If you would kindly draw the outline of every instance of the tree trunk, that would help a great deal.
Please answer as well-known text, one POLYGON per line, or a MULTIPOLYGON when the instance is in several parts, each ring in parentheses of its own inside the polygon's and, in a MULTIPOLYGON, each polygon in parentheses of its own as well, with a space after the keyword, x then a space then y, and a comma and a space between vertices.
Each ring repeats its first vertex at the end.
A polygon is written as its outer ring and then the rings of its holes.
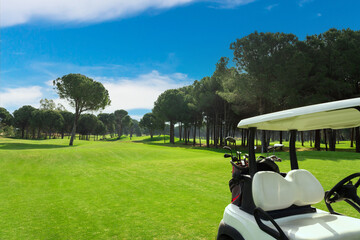
POLYGON ((244 135, 245 130, 243 129, 241 129, 241 146, 245 146, 245 133, 244 135))
POLYGON ((210 146, 210 130, 209 121, 207 117, 206 130, 206 145, 208 149, 210 146))
POLYGON ((327 134, 325 129, 323 130, 324 136, 325 147, 326 151, 328 151, 327 138, 327 134))
POLYGON ((170 143, 174 144, 175 143, 174 138, 174 123, 172 119, 170 122, 170 143))
POLYGON ((216 149, 217 147, 217 135, 216 137, 217 131, 217 127, 216 129, 217 121, 217 113, 216 115, 215 122, 213 126, 213 135, 214 145, 216 149))
POLYGON ((262 130, 261 138, 261 142, 262 146, 261 149, 261 153, 267 153, 267 144, 266 139, 267 141, 266 136, 266 131, 264 130, 262 130))
POLYGON ((355 134, 356 148, 356 152, 360 153, 360 127, 356 127, 355 130, 355 134))
POLYGON ((187 127, 184 127, 184 134, 183 138, 184 140, 186 146, 188 142, 187 131, 187 127))
POLYGON ((40 128, 38 128, 37 137, 37 139, 40 139, 40 128))
POLYGON ((73 146, 73 142, 75 137, 76 132, 77 122, 79 118, 80 114, 77 115, 79 116, 75 116, 74 122, 71 135, 69 146, 73 146))
POLYGON ((196 144, 196 125, 194 125, 193 138, 193 146, 197 145, 196 144))
POLYGON ((354 145, 353 146, 354 138, 354 132, 355 128, 351 128, 351 134, 350 145, 351 149, 354 145))
POLYGON ((315 141, 314 146, 319 152, 321 148, 320 149, 321 134, 320 130, 315 130, 315 141))
POLYGON ((336 139, 336 131, 331 129, 327 129, 328 136, 329 142, 329 151, 335 151, 336 139))
POLYGON ((201 126, 199 126, 199 140, 200 148, 202 146, 201 143, 201 126))
POLYGON ((219 133, 220 137, 219 135, 220 145, 221 146, 223 146, 223 129, 224 127, 221 120, 220 119, 219 133))
POLYGON ((182 139, 182 124, 180 121, 179 128, 179 141, 183 140, 182 139))
POLYGON ((300 136, 301 134, 301 141, 303 147, 304 145, 304 133, 302 130, 300 136))
POLYGON ((279 143, 282 144, 283 142, 283 135, 282 137, 283 134, 281 130, 279 133, 279 143))

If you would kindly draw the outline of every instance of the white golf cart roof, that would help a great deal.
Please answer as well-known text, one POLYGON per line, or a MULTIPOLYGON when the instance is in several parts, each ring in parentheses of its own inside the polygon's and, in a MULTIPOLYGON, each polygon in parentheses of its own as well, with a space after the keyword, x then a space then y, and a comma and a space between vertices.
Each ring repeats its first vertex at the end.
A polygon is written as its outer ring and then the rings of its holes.
POLYGON ((285 131, 294 130, 303 131, 329 128, 334 129, 350 128, 360 126, 360 98, 355 98, 351 99, 325 103, 296 108, 267 114, 245 119, 240 121, 238 125, 239 128, 252 128, 254 127, 261 130, 285 131))

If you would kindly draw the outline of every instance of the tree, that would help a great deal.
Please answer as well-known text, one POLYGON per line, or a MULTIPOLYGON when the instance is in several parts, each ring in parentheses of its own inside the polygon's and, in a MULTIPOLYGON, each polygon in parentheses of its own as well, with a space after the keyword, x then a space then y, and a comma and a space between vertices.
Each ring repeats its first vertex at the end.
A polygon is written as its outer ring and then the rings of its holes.
POLYGON ((48 99, 44 98, 46 99, 41 99, 40 102, 40 109, 43 110, 55 110, 56 106, 55 102, 51 99, 48 99))
POLYGON ((115 117, 113 113, 107 114, 109 113, 101 113, 97 116, 99 120, 103 122, 106 127, 107 132, 110 134, 111 138, 112 138, 115 131, 115 117))
POLYGON ((78 126, 78 133, 82 134, 82 135, 86 136, 87 141, 88 139, 88 135, 95 132, 97 125, 98 121, 99 121, 95 115, 86 113, 86 114, 81 115, 78 126))
POLYGON ((118 133, 118 137, 120 140, 120 138, 123 134, 123 120, 128 114, 129 113, 125 110, 121 109, 122 110, 117 110, 114 112, 114 116, 116 125, 115 129, 116 128, 118 133))
POLYGON ((182 92, 180 90, 176 89, 169 89, 171 90, 167 90, 159 96, 154 105, 153 113, 162 120, 171 122, 170 123, 170 143, 175 143, 174 138, 174 125, 181 117, 181 115, 185 108, 184 96, 182 92))
MULTIPOLYGON (((41 131, 44 127, 45 123, 45 118, 44 114, 45 112, 46 111, 37 109, 33 111, 32 114, 30 122, 31 127, 33 130, 33 131, 37 130, 37 138, 40 139, 41 137, 41 131)), ((33 138, 35 138, 35 134, 33 134, 33 138)))
POLYGON ((69 133, 71 132, 74 120, 74 114, 68 111, 60 111, 60 113, 62 116, 64 120, 62 128, 60 132, 61 133, 61 137, 63 140, 64 136, 64 133, 69 133))
MULTIPOLYGON (((96 123, 96 127, 94 131, 94 133, 98 138, 98 135, 103 135, 103 136, 105 135, 107 130, 105 125, 102 121, 98 119, 96 123)), ((95 137, 94 138, 95 140, 95 137)))
POLYGON ((0 126, 3 126, 8 125, 6 126, 12 125, 13 117, 5 108, 0 107, 0 126))
POLYGON ((133 126, 134 132, 138 137, 142 135, 142 133, 141 129, 139 125, 139 122, 137 120, 133 119, 132 122, 133 122, 133 126))
POLYGON ((8 131, 5 129, 9 129, 12 124, 13 126, 13 116, 4 108, 0 107, 0 132, 4 132, 8 131))
POLYGON ((124 131, 126 135, 129 134, 130 130, 130 127, 132 127, 132 120, 130 116, 128 115, 127 115, 123 117, 122 122, 121 120, 122 131, 124 131))
POLYGON ((49 133, 49 139, 51 139, 52 133, 56 132, 60 132, 63 126, 64 122, 64 120, 62 116, 58 111, 52 110, 45 110, 44 113, 43 126, 45 130, 49 133))
POLYGON ((72 132, 70 141, 69 145, 72 147, 76 132, 77 123, 82 112, 89 111, 89 110, 96 111, 100 109, 104 109, 106 106, 110 105, 110 100, 108 92, 103 85, 99 82, 97 82, 92 79, 80 74, 69 74, 64 76, 53 81, 53 83, 61 99, 66 99, 71 106, 75 108, 75 114, 72 132))
POLYGON ((146 113, 142 118, 140 121, 140 126, 143 128, 147 129, 150 135, 150 136, 152 140, 155 130, 160 129, 160 127, 162 127, 161 121, 152 113, 146 113))
POLYGON ((25 131, 27 131, 30 126, 30 121, 32 116, 32 112, 36 110, 35 108, 29 105, 26 105, 14 111, 14 123, 15 127, 17 127, 21 129, 21 136, 23 139, 25 135, 25 131))

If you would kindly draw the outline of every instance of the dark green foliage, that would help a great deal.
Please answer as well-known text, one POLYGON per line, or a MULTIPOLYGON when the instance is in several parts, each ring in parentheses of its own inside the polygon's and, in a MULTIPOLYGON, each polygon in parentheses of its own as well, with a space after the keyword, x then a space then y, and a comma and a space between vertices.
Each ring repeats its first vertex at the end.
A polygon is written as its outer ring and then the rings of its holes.
POLYGON ((25 132, 30 126, 32 114, 33 111, 35 111, 35 108, 31 106, 27 105, 26 105, 14 111, 14 126, 20 128, 21 132, 21 138, 24 138, 25 136, 25 132))
POLYGON ((79 120, 78 125, 78 133, 79 133, 85 136, 95 133, 95 130, 97 126, 98 120, 96 116, 92 114, 82 114, 79 120))
POLYGON ((137 120, 133 119, 132 118, 133 124, 134 133, 135 133, 137 137, 138 135, 138 137, 142 135, 142 131, 140 127, 140 124, 137 120))
POLYGON ((13 124, 13 116, 4 108, 0 107, 0 127, 5 125, 9 126, 13 124))
POLYGON ((30 121, 31 127, 33 130, 33 138, 35 138, 35 131, 37 131, 37 138, 40 139, 41 137, 41 132, 44 128, 45 122, 46 121, 45 116, 45 110, 41 110, 37 109, 32 112, 31 120, 30 121))
POLYGON ((164 121, 170 121, 170 142, 174 144, 174 124, 180 120, 183 113, 186 108, 186 106, 183 92, 178 89, 171 89, 167 90, 159 96, 154 105, 153 113, 160 119, 164 121))
POLYGON ((100 82, 97 82, 92 79, 80 74, 69 74, 64 76, 53 81, 54 86, 55 86, 60 98, 65 99, 69 102, 71 106, 75 108, 75 115, 73 128, 69 146, 70 145, 73 145, 73 141, 75 136, 77 123, 82 112, 91 110, 95 111, 100 109, 104 109, 108 105, 110 105, 110 100, 108 92, 100 82))
POLYGON ((56 132, 60 132, 63 126, 64 122, 64 120, 62 116, 58 111, 52 110, 45 110, 43 114, 44 117, 43 122, 43 127, 46 132, 49 133, 49 138, 51 138, 52 133, 56 132))
POLYGON ((115 118, 114 113, 109 113, 111 114, 105 113, 101 113, 98 115, 98 119, 103 122, 106 127, 107 133, 109 133, 112 138, 115 131, 115 118))
MULTIPOLYGON (((123 121, 124 117, 128 115, 128 112, 126 110, 120 109, 122 110, 117 110, 114 112, 115 126, 115 130, 116 130, 118 134, 118 139, 119 137, 119 140, 123 133, 123 121)), ((126 119, 125 121, 127 121, 126 119)))
POLYGON ((153 113, 146 113, 142 118, 140 121, 140 126, 145 129, 147 130, 150 135, 150 136, 152 140, 155 130, 162 130, 164 127, 163 121, 162 121, 156 117, 153 113))
POLYGON ((61 130, 61 135, 62 139, 64 137, 64 133, 69 133, 71 132, 74 121, 74 117, 75 117, 73 113, 66 111, 60 111, 60 113, 62 116, 64 120, 62 129, 61 130))
POLYGON ((107 129, 105 125, 102 121, 98 120, 97 119, 96 126, 94 133, 96 135, 105 135, 107 131, 107 129))

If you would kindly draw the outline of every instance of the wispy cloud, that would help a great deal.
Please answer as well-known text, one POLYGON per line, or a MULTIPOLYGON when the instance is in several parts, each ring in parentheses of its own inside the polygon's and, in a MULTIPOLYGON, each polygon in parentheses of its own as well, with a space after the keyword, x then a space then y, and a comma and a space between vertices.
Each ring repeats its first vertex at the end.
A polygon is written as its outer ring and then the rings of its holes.
POLYGON ((124 72, 129 72, 134 71, 135 67, 133 66, 128 66, 113 64, 109 64, 89 66, 83 66, 69 63, 55 62, 31 62, 28 66, 31 70, 36 72, 38 74, 44 75, 51 79, 55 79, 69 73, 81 73, 87 75, 91 74, 94 75, 102 75, 102 73, 107 72, 115 75, 124 72))
POLYGON ((0 93, 0 106, 4 107, 11 110, 15 110, 15 109, 24 105, 31 105, 37 107, 39 104, 40 99, 43 97, 43 88, 39 86, 31 86, 27 87, 13 88, 9 88, 3 89, 0 93))
POLYGON ((93 0, 63 0, 59 1, 53 0, 34 0, 30 1, 26 0, 1 0, 1 22, 2 26, 9 26, 26 23, 34 19, 47 19, 55 21, 70 22, 97 22, 117 18, 124 18, 144 11, 148 9, 166 9, 195 1, 193 0, 110 0, 103 1, 93 0))
POLYGON ((315 1, 313 0, 300 0, 298 3, 299 6, 302 7, 306 4, 315 1))
POLYGON ((279 4, 274 4, 267 6, 265 9, 269 11, 270 11, 275 7, 279 6, 279 4))
POLYGON ((257 1, 255 0, 215 0, 211 2, 217 2, 215 3, 219 4, 220 8, 233 8, 238 6, 247 4, 253 2, 257 1))
MULTIPOLYGON (((115 19, 124 18, 142 13, 142 12, 153 9, 160 10, 202 1, 204 0, 119 0, 108 0, 104 1, 94 0, 63 0, 59 1, 53 0, 0 0, 1 5, 0 12, 0 23, 2 27, 7 27, 27 23, 33 20, 45 20, 59 22, 86 23, 99 22, 115 19)), ((239 5, 243 5, 254 1, 256 0, 205 0, 214 3, 214 2, 223 8, 231 8, 239 5)))
POLYGON ((168 89, 178 88, 192 83, 193 79, 188 78, 187 74, 177 73, 166 75, 162 74, 155 70, 152 71, 152 72, 140 75, 134 78, 123 78, 117 79, 94 77, 95 80, 101 81, 108 90, 112 104, 104 110, 107 112, 112 112, 118 109, 152 109, 154 103, 159 95, 163 92, 168 89))
MULTIPOLYGON (((192 83, 193 79, 189 78, 186 74, 181 73, 163 74, 155 70, 145 73, 132 78, 114 78, 98 76, 89 76, 95 80, 103 83, 103 84, 109 93, 111 101, 111 106, 109 106, 102 112, 112 112, 118 109, 132 110, 133 109, 152 109, 155 101, 161 93, 168 89, 178 88, 192 83)), ((31 86, 19 88, 8 88, 0 90, 0 106, 4 107, 10 111, 13 111, 24 105, 31 105, 35 107, 39 107, 39 101, 43 98, 53 99, 56 103, 60 103, 65 106, 66 109, 71 111, 73 110, 67 102, 67 100, 59 99, 50 80, 44 82, 43 86, 31 86)))

